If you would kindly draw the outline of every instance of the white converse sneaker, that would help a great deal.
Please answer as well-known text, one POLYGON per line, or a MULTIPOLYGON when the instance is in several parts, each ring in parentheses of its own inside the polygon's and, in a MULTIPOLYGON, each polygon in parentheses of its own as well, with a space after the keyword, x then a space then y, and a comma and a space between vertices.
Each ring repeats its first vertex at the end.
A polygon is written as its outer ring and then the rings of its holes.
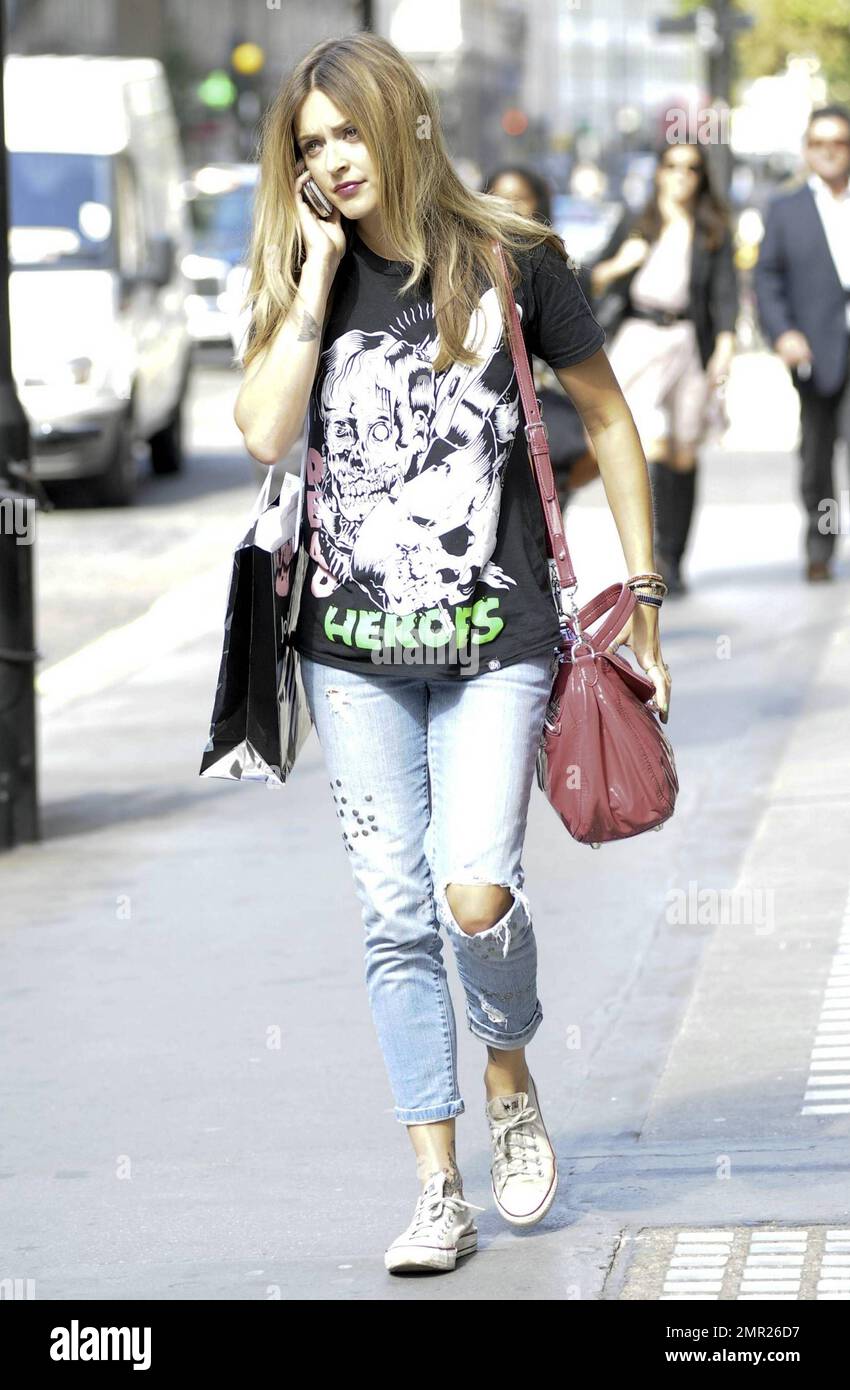
POLYGON ((459 1257, 473 1253, 477 1248, 477 1228, 469 1211, 485 1209, 451 1194, 443 1194, 448 1170, 440 1170, 431 1176, 419 1196, 412 1221, 403 1233, 390 1245, 385 1254, 385 1267, 392 1272, 418 1269, 453 1270, 459 1257))
POLYGON ((491 1184, 496 1207, 507 1222, 523 1226, 535 1224, 546 1215, 555 1197, 558 1182, 556 1157, 543 1122, 533 1079, 529 1076, 529 1092, 520 1092, 486 1102, 485 1108, 490 1128, 492 1149, 491 1184))

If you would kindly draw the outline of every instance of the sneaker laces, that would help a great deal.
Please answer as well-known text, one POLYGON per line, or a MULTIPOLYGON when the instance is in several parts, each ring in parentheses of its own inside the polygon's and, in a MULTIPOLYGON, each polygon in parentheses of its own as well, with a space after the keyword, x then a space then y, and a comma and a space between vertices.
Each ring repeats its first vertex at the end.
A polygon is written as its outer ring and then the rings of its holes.
POLYGON ((487 1210, 453 1194, 443 1194, 438 1190, 428 1185, 419 1196, 410 1229, 410 1237, 418 1235, 426 1226, 438 1223, 447 1213, 456 1216, 459 1208, 482 1211, 487 1210))
POLYGON ((511 1176, 530 1177, 542 1174, 537 1136, 519 1128, 538 1118, 538 1112, 534 1106, 527 1105, 523 1110, 502 1120, 490 1120, 494 1150, 494 1163, 506 1177, 511 1176), (531 1172, 532 1164, 536 1166, 537 1174, 531 1172))

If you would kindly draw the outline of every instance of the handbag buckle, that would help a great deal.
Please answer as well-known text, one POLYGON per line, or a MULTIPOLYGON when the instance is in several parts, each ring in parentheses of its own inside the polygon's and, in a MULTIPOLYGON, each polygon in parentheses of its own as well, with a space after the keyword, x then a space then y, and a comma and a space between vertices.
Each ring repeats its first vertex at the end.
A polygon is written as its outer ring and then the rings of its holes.
POLYGON ((575 641, 570 644, 569 649, 569 660, 575 662, 575 648, 585 646, 591 655, 596 655, 596 650, 590 641, 586 636, 579 636, 575 641))
POLYGON ((548 427, 546 421, 542 420, 527 423, 524 427, 524 432, 528 441, 529 431, 535 429, 542 429, 544 433, 544 438, 548 445, 548 427))
MULTIPOLYGON (((570 625, 577 635, 581 635, 581 628, 578 609, 575 599, 575 595, 577 588, 577 582, 565 588, 561 586, 559 593, 561 614, 570 621, 570 625)), ((553 560, 551 561, 553 570, 557 576, 553 560)))

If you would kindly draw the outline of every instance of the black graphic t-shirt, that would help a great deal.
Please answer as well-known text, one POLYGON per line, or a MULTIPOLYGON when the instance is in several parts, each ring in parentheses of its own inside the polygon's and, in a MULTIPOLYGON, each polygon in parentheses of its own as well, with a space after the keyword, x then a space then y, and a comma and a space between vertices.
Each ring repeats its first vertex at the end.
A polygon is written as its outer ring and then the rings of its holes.
MULTIPOLYGON (((560 632, 549 576, 544 516, 528 455, 518 386, 508 345, 501 347, 502 325, 495 288, 485 285, 465 339, 481 357, 480 365, 452 364, 436 376, 432 366, 438 344, 428 279, 400 300, 396 294, 410 267, 375 255, 354 228, 334 280, 334 296, 309 405, 305 500, 301 538, 308 555, 293 645, 302 653, 331 666, 378 675, 420 672, 429 678, 460 679, 556 649, 560 632)), ((517 257, 523 279, 514 290, 527 350, 556 369, 578 362, 596 352, 606 341, 570 266, 545 244, 517 257)))

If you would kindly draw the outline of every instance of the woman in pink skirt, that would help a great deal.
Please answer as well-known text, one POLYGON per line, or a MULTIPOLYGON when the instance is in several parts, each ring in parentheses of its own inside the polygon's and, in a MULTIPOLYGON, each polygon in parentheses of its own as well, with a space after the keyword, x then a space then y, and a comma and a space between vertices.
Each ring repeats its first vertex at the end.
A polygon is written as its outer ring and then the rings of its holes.
POLYGON ((733 354, 739 301, 728 207, 712 188, 703 147, 695 142, 663 145, 650 200, 637 216, 627 211, 591 273, 593 294, 609 298, 597 315, 611 334, 611 314, 620 320, 607 354, 634 417, 650 467, 655 513, 656 559, 671 594, 685 590, 680 570, 694 510, 698 448, 706 433, 713 392, 726 381, 733 354))

